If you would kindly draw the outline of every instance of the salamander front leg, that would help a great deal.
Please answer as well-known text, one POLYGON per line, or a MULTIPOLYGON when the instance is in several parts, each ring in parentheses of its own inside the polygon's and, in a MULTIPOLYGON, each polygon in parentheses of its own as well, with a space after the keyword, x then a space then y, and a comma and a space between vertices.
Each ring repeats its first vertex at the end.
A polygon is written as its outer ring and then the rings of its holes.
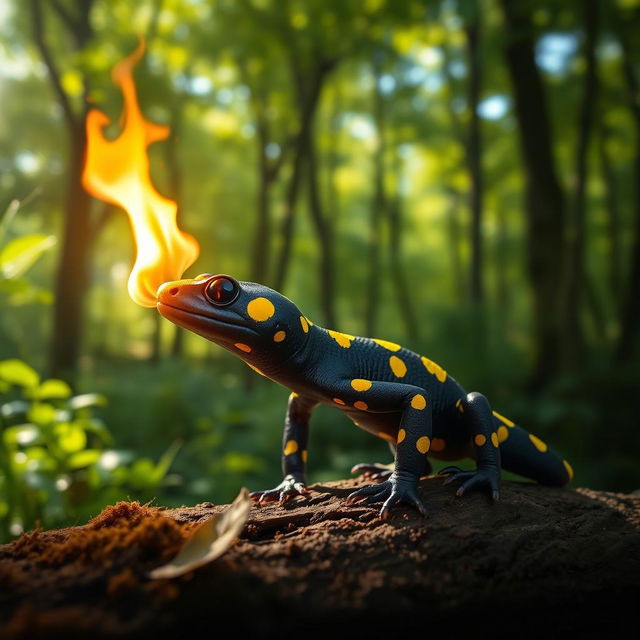
POLYGON ((305 473, 306 469, 309 422, 311 413, 317 403, 292 392, 289 399, 283 434, 282 467, 284 477, 282 482, 272 490, 251 492, 250 497, 259 503, 277 501, 284 503, 299 495, 303 495, 307 493, 305 473))
POLYGON ((375 382, 371 385, 365 385, 367 393, 360 396, 352 396, 354 405, 367 412, 387 412, 391 410, 401 411, 401 418, 396 445, 397 452, 394 470, 388 479, 379 484, 361 488, 348 496, 347 502, 352 504, 357 502, 367 504, 384 502, 379 515, 384 518, 388 517, 392 507, 403 502, 413 506, 425 516, 426 511, 418 490, 418 481, 424 470, 432 432, 432 418, 425 391, 418 387, 396 383, 375 382))
POLYGON ((463 403, 464 413, 473 441, 477 464, 476 471, 464 471, 454 466, 447 467, 439 471, 440 475, 448 476, 444 483, 445 485, 458 481, 463 481, 455 493, 459 497, 470 489, 477 487, 485 487, 489 489, 494 500, 498 500, 499 496, 500 472, 501 466, 498 436, 494 430, 494 423, 491 408, 487 399, 480 393, 474 392, 467 395, 463 403))

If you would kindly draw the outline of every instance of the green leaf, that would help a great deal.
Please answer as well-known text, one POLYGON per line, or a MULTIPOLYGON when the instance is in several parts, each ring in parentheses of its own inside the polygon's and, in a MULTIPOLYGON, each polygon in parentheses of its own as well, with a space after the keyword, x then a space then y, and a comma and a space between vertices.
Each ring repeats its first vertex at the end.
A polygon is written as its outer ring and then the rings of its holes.
POLYGON ((71 389, 67 383, 62 380, 56 379, 48 379, 41 383, 39 387, 29 392, 28 396, 32 398, 43 399, 58 399, 67 398, 72 394, 71 389))
POLYGON ((56 241, 55 237, 42 234, 31 234, 16 238, 5 245, 0 251, 0 274, 5 278, 9 279, 17 277, 26 272, 44 252, 53 246, 56 241))
POLYGON ((36 402, 32 405, 27 413, 27 417, 29 421, 37 425, 46 426, 56 421, 56 411, 55 407, 47 403, 36 402))
POLYGON ((101 451, 94 449, 86 449, 72 454, 67 462, 68 466, 72 469, 77 469, 92 466, 96 464, 102 454, 101 451))
POLYGON ((83 429, 72 423, 61 423, 56 425, 54 431, 57 437, 59 447, 64 451, 68 453, 74 453, 82 450, 86 445, 86 435, 83 429))
POLYGON ((4 432, 4 436, 5 442, 9 445, 15 445, 26 446, 35 442, 40 437, 40 431, 37 426, 28 423, 7 427, 4 432))
POLYGON ((177 454, 182 445, 181 441, 174 441, 161 457, 154 469, 154 479, 157 484, 164 478, 177 454))
POLYGON ((88 393, 75 396, 71 398, 69 403, 72 408, 77 410, 80 409, 97 406, 106 406, 107 400, 104 395, 95 393, 88 393))
POLYGON ((75 420, 75 423, 85 430, 85 432, 94 434, 104 443, 108 445, 114 445, 114 438, 105 425, 101 420, 94 418, 80 418, 75 420))
POLYGON ((34 369, 22 361, 17 359, 10 359, 8 360, 0 361, 0 379, 12 384, 28 388, 35 388, 39 383, 39 376, 34 369))
POLYGON ((129 471, 127 480, 136 488, 143 488, 155 485, 154 484, 155 466, 152 460, 148 458, 140 458, 134 462, 129 471))

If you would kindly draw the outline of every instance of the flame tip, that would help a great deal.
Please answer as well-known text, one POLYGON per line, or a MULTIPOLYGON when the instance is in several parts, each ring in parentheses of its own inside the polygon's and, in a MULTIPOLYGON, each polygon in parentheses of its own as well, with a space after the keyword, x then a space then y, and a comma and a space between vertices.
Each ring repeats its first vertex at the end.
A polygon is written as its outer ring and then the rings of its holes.
POLYGON ((139 36, 137 49, 114 66, 112 77, 122 92, 124 100, 122 131, 114 140, 107 140, 102 131, 112 120, 96 107, 89 110, 86 119, 87 144, 82 182, 85 189, 94 196, 124 209, 129 217, 136 246, 136 259, 129 278, 128 288, 131 298, 140 306, 153 307, 157 306, 157 288, 164 282, 179 279, 187 268, 196 260, 199 254, 199 245, 196 239, 178 228, 176 219, 177 203, 157 192, 151 180, 147 147, 153 142, 165 139, 170 135, 170 127, 146 120, 138 107, 135 85, 132 72, 144 53, 146 45, 144 38, 139 36))

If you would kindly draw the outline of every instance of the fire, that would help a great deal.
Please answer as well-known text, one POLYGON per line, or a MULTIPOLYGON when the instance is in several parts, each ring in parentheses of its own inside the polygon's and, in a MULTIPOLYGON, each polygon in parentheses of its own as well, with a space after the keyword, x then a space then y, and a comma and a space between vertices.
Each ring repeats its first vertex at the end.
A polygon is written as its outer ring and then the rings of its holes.
POLYGON ((128 290, 132 299, 141 306, 156 307, 156 290, 164 282, 180 279, 185 270, 196 260, 199 254, 199 245, 196 239, 177 228, 177 204, 159 193, 151 182, 147 147, 154 142, 166 139, 170 132, 169 128, 146 120, 139 109, 132 72, 145 50, 142 40, 135 52, 114 67, 112 77, 115 84, 120 87, 124 100, 123 127, 119 136, 111 141, 105 138, 102 131, 111 121, 101 110, 93 109, 88 113, 86 122, 87 144, 85 164, 82 178, 85 189, 94 196, 124 209, 129 217, 136 247, 136 258, 128 282, 128 290))

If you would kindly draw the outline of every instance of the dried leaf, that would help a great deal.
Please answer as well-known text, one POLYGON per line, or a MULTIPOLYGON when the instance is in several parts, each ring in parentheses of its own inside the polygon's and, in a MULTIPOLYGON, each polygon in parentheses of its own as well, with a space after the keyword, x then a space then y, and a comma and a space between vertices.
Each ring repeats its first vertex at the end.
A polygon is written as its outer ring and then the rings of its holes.
POLYGON ((153 579, 173 578, 184 574, 208 563, 219 557, 230 547, 234 540, 241 532, 247 519, 252 503, 246 488, 242 488, 240 492, 230 507, 223 512, 212 517, 195 527, 174 559, 168 563, 151 571, 149 575, 153 579))

